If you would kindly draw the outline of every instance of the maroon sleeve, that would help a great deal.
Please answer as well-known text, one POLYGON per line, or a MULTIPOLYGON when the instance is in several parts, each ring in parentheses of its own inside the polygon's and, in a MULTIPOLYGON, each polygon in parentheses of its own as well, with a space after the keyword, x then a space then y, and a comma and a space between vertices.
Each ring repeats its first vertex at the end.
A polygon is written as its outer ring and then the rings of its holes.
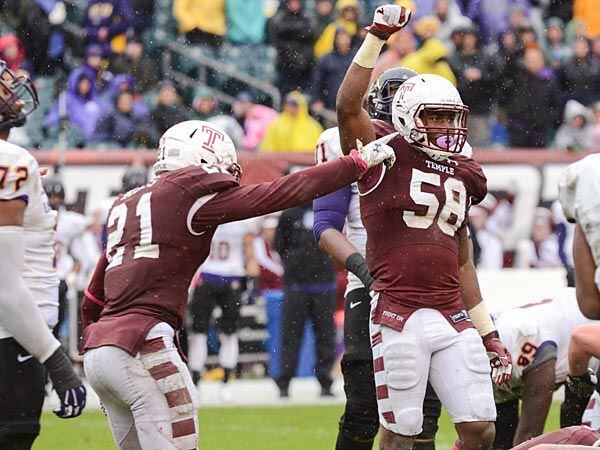
POLYGON ((299 171, 271 182, 253 185, 233 187, 220 192, 206 202, 195 214, 192 221, 193 229, 198 231, 208 227, 213 227, 220 224, 263 215, 300 205, 316 198, 333 192, 357 180, 362 173, 358 163, 352 156, 345 156, 331 162, 299 171))
POLYGON ((473 198, 473 204, 476 204, 482 201, 487 194, 488 191, 487 186, 487 179, 483 172, 482 168, 479 163, 473 161, 472 181, 471 194, 473 198))
POLYGON ((178 186, 193 197, 198 198, 210 193, 220 191, 239 184, 227 170, 213 165, 204 164, 199 166, 192 166, 169 173, 168 181, 178 186))
POLYGON ((81 311, 83 328, 92 323, 96 322, 99 318, 105 304, 104 287, 104 275, 108 263, 105 252, 104 254, 103 252, 98 262, 89 285, 85 292, 82 302, 81 311))

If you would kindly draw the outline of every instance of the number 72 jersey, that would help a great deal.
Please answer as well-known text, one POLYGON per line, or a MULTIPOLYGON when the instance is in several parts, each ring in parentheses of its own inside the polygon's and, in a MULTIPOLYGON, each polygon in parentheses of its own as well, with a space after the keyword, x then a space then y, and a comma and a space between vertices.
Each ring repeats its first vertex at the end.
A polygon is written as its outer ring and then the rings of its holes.
MULTIPOLYGON (((453 156, 444 161, 435 161, 419 150, 412 147, 400 136, 390 142, 396 153, 396 162, 390 170, 380 165, 359 181, 359 190, 362 221, 367 231, 367 263, 375 281, 373 288, 380 293, 380 302, 415 309, 425 307, 440 309, 462 309, 458 277, 459 232, 466 226, 468 208, 475 199, 481 200, 487 193, 486 179, 479 164, 470 158, 460 155, 453 156)), ((376 125, 378 137, 393 131, 384 128, 376 125)))

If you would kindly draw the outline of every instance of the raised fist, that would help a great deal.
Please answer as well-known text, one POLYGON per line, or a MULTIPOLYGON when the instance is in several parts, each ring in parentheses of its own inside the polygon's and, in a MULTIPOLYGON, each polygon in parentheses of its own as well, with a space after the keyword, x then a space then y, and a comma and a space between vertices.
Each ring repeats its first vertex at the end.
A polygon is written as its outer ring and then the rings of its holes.
POLYGON ((510 353, 499 338, 497 331, 493 331, 482 338, 484 346, 489 357, 492 370, 492 381, 495 386, 499 386, 507 382, 511 379, 512 371, 512 359, 510 353))
POLYGON ((374 17, 372 25, 366 28, 370 33, 382 40, 387 40, 390 36, 404 27, 410 21, 411 11, 401 6, 395 5, 384 5, 377 8, 374 17))
POLYGON ((357 139, 357 149, 350 153, 352 156, 359 161, 359 163, 365 170, 384 162, 389 169, 394 163, 396 159, 394 149, 386 144, 396 137, 399 133, 395 132, 373 141, 366 145, 363 145, 361 141, 357 139))

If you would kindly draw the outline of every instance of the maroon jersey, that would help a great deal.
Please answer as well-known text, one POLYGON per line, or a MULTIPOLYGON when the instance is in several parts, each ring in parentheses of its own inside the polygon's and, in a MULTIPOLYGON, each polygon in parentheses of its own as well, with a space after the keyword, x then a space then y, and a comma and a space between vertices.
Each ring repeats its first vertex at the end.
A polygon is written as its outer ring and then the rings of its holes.
POLYGON ((166 322, 176 330, 181 327, 186 306, 188 286, 197 268, 208 257, 212 237, 218 225, 265 214, 305 203, 318 196, 332 192, 356 180, 360 174, 360 169, 353 157, 346 157, 332 163, 308 169, 271 182, 256 185, 240 186, 230 174, 223 169, 210 165, 194 166, 166 173, 144 186, 133 190, 119 197, 109 212, 107 227, 108 234, 106 256, 108 263, 103 277, 95 276, 88 292, 105 305, 98 321, 87 326, 84 332, 83 350, 111 344, 136 355, 149 330, 159 322, 166 322))
MULTIPOLYGON (((381 166, 374 169, 359 181, 361 217, 367 232, 366 260, 375 281, 372 288, 380 293, 375 319, 389 326, 400 328, 410 312, 423 307, 434 308, 453 316, 448 320, 467 323, 461 300, 458 276, 458 264, 459 232, 466 224, 467 212, 473 198, 481 199, 487 194, 486 179, 479 164, 467 157, 456 155, 443 162, 434 161, 421 151, 414 148, 399 136, 389 143, 395 150, 396 162, 390 170, 381 166)), ((375 124, 377 138, 394 131, 388 124, 376 120, 375 124)))

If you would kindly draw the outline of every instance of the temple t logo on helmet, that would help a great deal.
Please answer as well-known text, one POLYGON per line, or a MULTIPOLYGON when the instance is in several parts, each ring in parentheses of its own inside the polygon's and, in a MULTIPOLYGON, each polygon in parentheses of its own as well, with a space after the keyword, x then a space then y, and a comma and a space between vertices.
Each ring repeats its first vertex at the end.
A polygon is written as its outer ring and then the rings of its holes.
POLYGON ((461 152, 467 138, 467 123, 468 107, 464 105, 456 88, 445 78, 430 73, 413 77, 406 81, 397 91, 393 101, 392 110, 392 119, 394 126, 410 144, 426 153, 435 159, 443 159, 452 154, 457 154, 461 152))
POLYGON ((241 175, 241 169, 237 162, 237 157, 234 145, 231 139, 223 129, 218 126, 208 122, 195 120, 178 123, 167 130, 160 139, 157 160, 154 166, 154 171, 156 175, 190 166, 196 166, 202 164, 209 164, 221 166, 229 170, 238 179, 241 175))

